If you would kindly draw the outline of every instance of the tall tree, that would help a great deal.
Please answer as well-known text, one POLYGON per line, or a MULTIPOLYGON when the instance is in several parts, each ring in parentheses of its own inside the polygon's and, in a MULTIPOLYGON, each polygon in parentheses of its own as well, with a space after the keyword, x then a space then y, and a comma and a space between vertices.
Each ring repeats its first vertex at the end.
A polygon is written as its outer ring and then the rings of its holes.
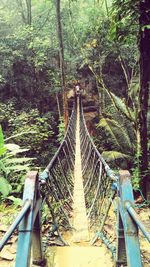
POLYGON ((31 6, 31 0, 26 0, 27 14, 27 24, 31 26, 32 19, 31 6))
POLYGON ((26 1, 20 0, 16 0, 17 5, 21 15, 23 23, 26 25, 30 25, 31 27, 32 19, 32 10, 31 12, 32 5, 32 1, 30 0, 24 0, 26 1))
POLYGON ((60 0, 57 0, 56 3, 56 8, 57 26, 58 39, 59 45, 59 52, 60 66, 61 80, 61 84, 63 95, 63 102, 64 116, 65 128, 67 127, 68 121, 68 111, 67 94, 66 88, 65 75, 64 57, 63 34, 62 33, 61 15, 60 12, 60 0))
MULTIPOLYGON (((135 40, 131 38, 134 36, 137 38, 137 42, 139 46, 139 56, 140 54, 139 63, 139 84, 137 92, 137 96, 133 94, 133 96, 131 99, 132 94, 131 85, 132 85, 133 75, 134 71, 128 73, 131 75, 126 75, 127 73, 124 67, 122 60, 120 60, 121 65, 123 69, 128 87, 128 100, 132 100, 132 104, 128 102, 138 116, 135 121, 135 126, 137 134, 137 158, 139 170, 138 172, 141 183, 141 188, 145 197, 148 199, 150 198, 150 184, 148 172, 148 129, 147 125, 148 109, 149 88, 150 78, 150 53, 149 49, 150 37, 150 0, 126 0, 128 1, 120 0, 114 0, 114 5, 115 29, 114 31, 117 43, 119 44, 119 51, 121 46, 121 42, 127 43, 129 47, 135 40), (139 25, 139 32, 137 31, 139 25)), ((137 75, 136 71, 135 73, 136 77, 137 75)))
POLYGON ((18 6, 18 8, 20 12, 22 19, 23 23, 26 24, 27 24, 27 20, 25 12, 24 5, 22 1, 23 0, 16 0, 16 2, 18 6))
POLYGON ((140 31, 140 38, 139 42, 140 58, 140 87, 139 100, 140 104, 139 121, 140 138, 141 146, 141 165, 140 163, 141 170, 142 182, 141 180, 144 196, 150 199, 150 178, 148 172, 148 132, 147 125, 148 103, 149 94, 150 80, 150 47, 149 49, 150 43, 150 1, 148 0, 141 0, 139 5, 139 9, 140 17, 139 15, 140 31))

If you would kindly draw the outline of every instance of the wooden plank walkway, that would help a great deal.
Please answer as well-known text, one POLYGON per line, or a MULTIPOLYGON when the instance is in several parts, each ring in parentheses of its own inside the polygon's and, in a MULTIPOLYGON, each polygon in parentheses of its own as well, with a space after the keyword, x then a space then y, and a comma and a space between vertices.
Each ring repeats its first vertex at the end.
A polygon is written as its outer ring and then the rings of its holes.
POLYGON ((77 112, 76 131, 76 148, 75 159, 74 178, 74 194, 73 201, 74 199, 73 212, 74 215, 73 220, 74 233, 73 236, 74 242, 89 241, 88 223, 86 213, 85 200, 84 196, 83 183, 82 173, 81 160, 80 140, 80 127, 79 108, 79 99, 77 99, 77 112))

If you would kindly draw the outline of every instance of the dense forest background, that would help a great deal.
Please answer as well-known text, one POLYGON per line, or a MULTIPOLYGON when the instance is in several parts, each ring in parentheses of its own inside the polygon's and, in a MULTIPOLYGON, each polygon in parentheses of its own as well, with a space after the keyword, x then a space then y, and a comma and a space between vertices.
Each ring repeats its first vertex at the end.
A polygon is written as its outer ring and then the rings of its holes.
MULTIPOLYGON (((150 125, 149 98, 150 66, 150 4, 148 0, 143 1, 133 0, 102 0, 98 1, 88 0, 59 0, 55 1, 51 0, 1 0, 0 7, 0 57, 1 61, 0 70, 0 121, 2 128, 0 132, 0 200, 8 199, 15 202, 21 194, 26 172, 29 168, 44 168, 54 154, 63 137, 69 114, 71 109, 72 97, 71 93, 77 80, 81 83, 85 101, 90 99, 96 107, 96 115, 91 116, 90 132, 99 150, 112 167, 116 169, 123 168, 130 170, 135 191, 141 190, 145 198, 149 199, 150 186, 149 175, 150 141, 148 129, 150 125), (95 130, 91 130, 92 126, 95 130)), ((89 111, 91 105, 89 100, 89 111)))

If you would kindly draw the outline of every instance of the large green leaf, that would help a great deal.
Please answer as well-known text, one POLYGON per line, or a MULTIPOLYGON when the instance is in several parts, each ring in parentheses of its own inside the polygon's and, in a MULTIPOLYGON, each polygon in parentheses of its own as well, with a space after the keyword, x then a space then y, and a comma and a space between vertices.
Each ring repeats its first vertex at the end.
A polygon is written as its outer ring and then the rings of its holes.
POLYGON ((5 172, 3 173, 7 173, 7 169, 6 169, 5 165, 1 159, 0 162, 0 171, 5 172))
POLYGON ((130 138, 125 129, 125 128, 118 123, 118 121, 108 118, 102 118, 98 124, 98 127, 103 127, 108 132, 111 137, 113 145, 120 150, 122 150, 124 144, 130 149, 132 149, 132 144, 130 138))
POLYGON ((4 197, 8 196, 8 195, 10 192, 10 186, 8 182, 4 177, 0 177, 0 192, 4 197))
POLYGON ((113 93, 105 87, 104 88, 104 89, 112 101, 112 102, 116 109, 131 121, 135 121, 136 119, 136 113, 126 104, 124 100, 113 93))
POLYGON ((4 147, 0 147, 0 156, 4 155, 4 153, 5 153, 7 149, 4 147))
POLYGON ((31 132, 28 131, 26 132, 22 132, 11 136, 7 138, 5 138, 5 141, 7 141, 13 138, 17 138, 16 137, 28 134, 34 134, 37 132, 35 131, 29 131, 31 132))
POLYGON ((103 127, 107 130, 105 131, 108 131, 112 138, 112 140, 115 145, 115 147, 116 145, 119 149, 120 145, 116 137, 116 136, 113 131, 111 125, 113 122, 113 120, 102 118, 99 123, 98 126, 103 127))
POLYGON ((102 155, 106 161, 107 159, 108 163, 109 161, 113 161, 119 159, 127 159, 131 158, 127 155, 123 153, 116 151, 104 151, 102 154, 102 155))
POLYGON ((118 110, 130 120, 133 121, 135 121, 135 114, 131 109, 124 101, 124 100, 112 93, 111 94, 112 98, 115 105, 118 110))
POLYGON ((1 124, 0 126, 0 147, 1 149, 4 145, 4 140, 1 124))
POLYGON ((22 157, 20 158, 9 158, 11 159, 8 158, 6 162, 7 164, 8 165, 15 164, 18 163, 16 164, 21 163, 28 162, 35 159, 36 158, 28 158, 22 157))
POLYGON ((30 164, 25 164, 27 165, 16 165, 10 166, 6 169, 10 170, 8 171, 11 172, 9 171, 18 172, 25 170, 28 171, 29 169, 30 164))
MULTIPOLYGON (((25 149, 17 148, 19 149, 15 148, 17 149, 12 150, 7 154, 12 156, 15 155, 16 155, 16 154, 25 152, 29 150, 30 149, 25 149)), ((8 148, 8 144, 4 146, 6 147, 7 148, 8 148)))
POLYGON ((20 148, 20 146, 16 144, 12 143, 8 143, 10 144, 5 144, 5 147, 10 151, 15 151, 13 150, 18 151, 20 148))
POLYGON ((17 198, 13 196, 9 196, 9 197, 6 198, 10 200, 11 200, 15 206, 22 206, 23 202, 23 200, 19 198, 17 198))

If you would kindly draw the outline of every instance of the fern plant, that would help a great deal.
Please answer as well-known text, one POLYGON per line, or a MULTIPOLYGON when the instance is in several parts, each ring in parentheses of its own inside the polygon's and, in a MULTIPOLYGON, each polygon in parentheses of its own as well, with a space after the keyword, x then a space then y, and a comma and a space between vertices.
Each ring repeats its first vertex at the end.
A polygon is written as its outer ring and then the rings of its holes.
POLYGON ((14 194, 20 193, 24 181, 24 177, 29 168, 32 158, 21 157, 20 154, 28 150, 29 149, 23 149, 18 145, 10 143, 8 144, 5 143, 1 126, 0 127, 0 194, 1 199, 4 198, 9 197, 7 196, 11 193, 16 193, 14 194))
POLYGON ((105 112, 101 118, 97 126, 98 130, 102 133, 102 135, 105 140, 105 141, 102 148, 102 155, 105 159, 106 161, 111 163, 112 167, 126 168, 130 169, 135 167, 136 163, 135 161, 136 149, 137 144, 136 143, 136 134, 133 128, 132 124, 127 118, 127 117, 122 114, 119 114, 116 110, 116 109, 114 105, 110 106, 106 107, 105 112))
MULTIPOLYGON (((105 113, 101 119, 100 120, 97 126, 99 130, 103 129, 105 136, 106 134, 105 140, 106 138, 110 146, 104 147, 102 154, 105 159, 113 164, 117 165, 122 168, 127 168, 131 170, 132 174, 132 180, 134 188, 137 189, 139 186, 140 179, 139 166, 139 157, 140 149, 136 147, 138 147, 138 135, 134 127, 133 126, 133 121, 132 121, 128 118, 127 118, 126 114, 120 114, 113 105, 106 108, 105 113)), ((119 98, 116 99, 119 101, 119 98)))

